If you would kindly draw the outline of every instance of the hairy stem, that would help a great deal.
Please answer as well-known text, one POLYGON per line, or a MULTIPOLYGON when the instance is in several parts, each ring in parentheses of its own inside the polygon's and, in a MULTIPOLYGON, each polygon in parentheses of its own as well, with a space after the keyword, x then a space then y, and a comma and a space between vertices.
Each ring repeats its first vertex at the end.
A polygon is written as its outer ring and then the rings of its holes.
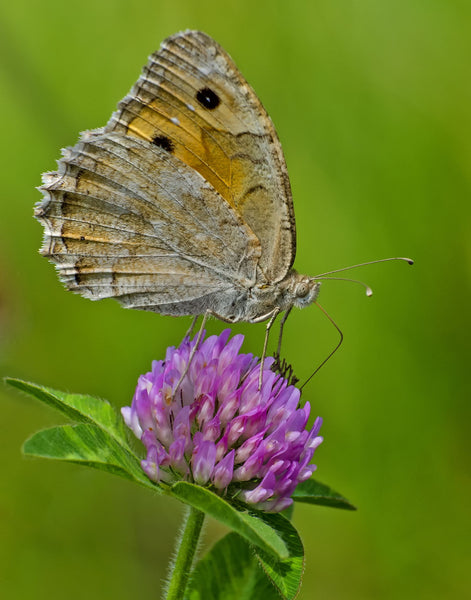
POLYGON ((177 542, 175 559, 171 565, 169 580, 165 596, 166 600, 181 600, 184 596, 194 558, 198 545, 200 535, 204 520, 204 513, 194 508, 189 507, 177 542))

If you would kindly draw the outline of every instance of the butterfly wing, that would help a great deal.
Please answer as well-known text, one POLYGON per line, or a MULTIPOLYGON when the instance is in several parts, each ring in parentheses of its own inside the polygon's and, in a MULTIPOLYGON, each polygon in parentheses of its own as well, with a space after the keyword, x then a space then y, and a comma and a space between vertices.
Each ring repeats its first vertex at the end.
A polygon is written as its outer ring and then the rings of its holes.
POLYGON ((212 38, 199 31, 187 31, 175 35, 164 41, 159 50, 151 56, 138 81, 119 105, 106 127, 104 132, 118 132, 128 136, 136 136, 168 150, 176 157, 202 175, 242 217, 260 241, 262 251, 257 278, 259 283, 275 283, 283 279, 293 263, 295 254, 295 227, 291 191, 283 153, 272 122, 255 93, 242 76, 231 58, 212 38))
POLYGON ((255 283, 256 267, 261 251, 258 239, 243 222, 240 216, 199 173, 162 148, 139 138, 98 130, 82 134, 82 140, 72 148, 67 149, 59 164, 58 172, 45 175, 42 190, 46 198, 36 208, 36 215, 46 229, 42 253, 55 262, 61 278, 69 289, 91 299, 114 297, 127 307, 146 309, 173 315, 200 314, 209 308, 227 318, 238 320, 236 309, 239 295, 255 283))

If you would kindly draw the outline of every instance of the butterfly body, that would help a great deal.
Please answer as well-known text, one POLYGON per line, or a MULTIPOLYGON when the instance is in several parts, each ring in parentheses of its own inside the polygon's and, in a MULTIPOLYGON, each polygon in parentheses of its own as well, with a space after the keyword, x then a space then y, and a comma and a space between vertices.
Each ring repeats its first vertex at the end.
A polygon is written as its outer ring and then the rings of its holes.
POLYGON ((142 74, 104 128, 82 133, 79 143, 64 151, 56 172, 45 174, 41 188, 45 198, 37 205, 35 215, 46 230, 41 252, 54 262, 67 288, 93 300, 114 297, 125 307, 149 310, 171 315, 195 315, 209 312, 226 321, 261 321, 294 305, 304 306, 316 300, 320 284, 315 279, 300 275, 292 268, 296 247, 295 223, 289 180, 281 147, 272 123, 264 108, 227 53, 210 37, 198 31, 187 31, 168 38, 150 59, 142 74))

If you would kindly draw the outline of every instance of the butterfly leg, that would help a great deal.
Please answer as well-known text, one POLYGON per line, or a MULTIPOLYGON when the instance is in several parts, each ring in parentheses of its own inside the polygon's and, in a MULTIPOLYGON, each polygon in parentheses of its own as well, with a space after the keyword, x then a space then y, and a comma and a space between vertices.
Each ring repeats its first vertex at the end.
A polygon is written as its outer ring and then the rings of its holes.
MULTIPOLYGON (((273 310, 255 319, 250 320, 251 323, 256 323, 264 321, 269 319, 266 327, 266 331, 260 364, 259 385, 259 390, 261 389, 263 381, 263 373, 264 363, 266 356, 269 334, 271 328, 280 310, 277 306, 273 310)), ((233 321, 222 316, 211 310, 207 310, 205 314, 204 323, 207 315, 211 315, 225 322, 233 323, 233 321)), ((284 317, 284 322, 286 319, 284 317)))
POLYGON ((267 315, 269 319, 268 323, 267 323, 265 336, 261 359, 260 363, 259 384, 259 390, 261 389, 263 381, 263 371, 266 355, 270 330, 276 318, 280 311, 280 310, 277 306, 272 312, 267 315))
POLYGON ((184 339, 191 336, 196 325, 199 315, 196 315, 193 319, 191 324, 190 327, 185 334, 184 339))
POLYGON ((292 309, 291 305, 285 312, 281 320, 280 325, 278 341, 276 355, 279 359, 281 352, 281 347, 283 331, 284 325, 292 309))
MULTIPOLYGON (((196 341, 190 353, 189 357, 188 362, 184 370, 179 379, 175 388, 175 394, 182 383, 189 370, 192 361, 195 355, 201 341, 203 334, 205 325, 208 317, 212 312, 208 309, 204 314, 197 336, 196 341)), ((193 319, 193 322, 190 330, 191 332, 196 322, 198 315, 193 319)))

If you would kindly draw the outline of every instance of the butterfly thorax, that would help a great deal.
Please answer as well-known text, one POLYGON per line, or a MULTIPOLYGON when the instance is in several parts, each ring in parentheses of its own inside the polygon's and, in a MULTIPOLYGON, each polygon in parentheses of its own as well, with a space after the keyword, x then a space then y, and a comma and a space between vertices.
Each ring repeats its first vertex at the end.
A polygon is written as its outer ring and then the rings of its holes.
POLYGON ((246 303, 244 307, 244 314, 237 319, 253 322, 263 321, 273 315, 274 310, 285 311, 295 306, 303 308, 313 303, 317 299, 320 288, 320 282, 311 277, 298 273, 292 268, 281 282, 258 284, 252 288, 247 296, 246 303))

